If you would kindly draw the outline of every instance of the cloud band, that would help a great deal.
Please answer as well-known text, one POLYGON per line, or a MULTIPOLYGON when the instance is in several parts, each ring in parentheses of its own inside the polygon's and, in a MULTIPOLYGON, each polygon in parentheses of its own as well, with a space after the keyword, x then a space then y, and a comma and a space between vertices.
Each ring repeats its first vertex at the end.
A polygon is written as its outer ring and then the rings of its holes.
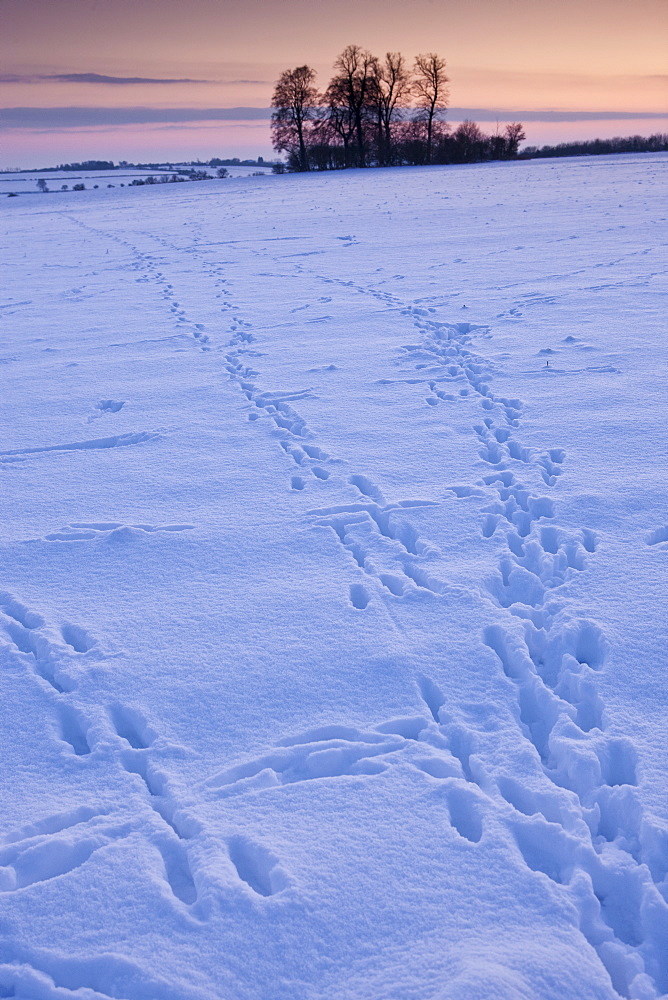
MULTIPOLYGON (((0 130, 21 129, 111 127, 140 124, 175 125, 195 122, 258 121, 268 120, 271 115, 271 108, 246 107, 185 109, 181 108, 156 109, 143 107, 118 108, 88 107, 37 108, 13 107, 0 109, 0 130)), ((518 120, 524 122, 563 122, 653 119, 666 119, 666 114, 659 112, 633 111, 550 111, 467 108, 449 108, 447 116, 456 122, 466 118, 482 122, 518 120)))

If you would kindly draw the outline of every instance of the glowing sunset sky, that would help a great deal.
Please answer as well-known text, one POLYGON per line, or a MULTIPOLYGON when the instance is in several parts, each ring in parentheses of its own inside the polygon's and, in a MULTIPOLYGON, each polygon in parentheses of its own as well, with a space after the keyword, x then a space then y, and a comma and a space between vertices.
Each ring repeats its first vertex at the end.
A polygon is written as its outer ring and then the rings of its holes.
POLYGON ((340 0, 334 4, 305 0, 67 0, 0 0, 0 166, 30 166, 84 158, 170 159, 221 156, 271 156, 267 113, 274 82, 280 70, 307 62, 315 67, 324 88, 337 53, 352 41, 380 55, 397 49, 411 60, 417 52, 436 51, 447 59, 451 78, 451 121, 473 116, 482 123, 523 119, 530 142, 560 141, 568 138, 667 131, 668 5, 664 0, 433 0, 340 0))

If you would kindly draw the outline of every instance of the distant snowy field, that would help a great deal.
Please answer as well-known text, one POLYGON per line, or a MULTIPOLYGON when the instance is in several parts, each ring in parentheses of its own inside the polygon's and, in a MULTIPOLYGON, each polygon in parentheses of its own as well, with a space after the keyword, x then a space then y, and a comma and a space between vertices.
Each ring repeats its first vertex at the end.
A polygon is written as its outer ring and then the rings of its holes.
POLYGON ((2 199, 1 374, 2 378, 0 644, 3 716, 0 863, 0 996, 29 1000, 648 1000, 668 993, 668 698, 666 682, 668 564, 665 154, 216 181, 2 199))
MULTIPOLYGON (((74 184, 84 184, 86 189, 123 187, 140 180, 145 182, 147 177, 153 177, 156 182, 180 169, 191 170, 202 170, 208 173, 211 178, 215 178, 217 169, 203 165, 197 168, 186 164, 169 169, 156 170, 129 168, 117 168, 112 170, 24 171, 0 172, 0 198, 10 194, 41 194, 36 184, 40 178, 44 180, 50 193, 62 195, 63 184, 70 191, 74 184)), ((254 175, 272 175, 272 165, 268 164, 256 166, 226 166, 230 180, 244 178, 254 175)))

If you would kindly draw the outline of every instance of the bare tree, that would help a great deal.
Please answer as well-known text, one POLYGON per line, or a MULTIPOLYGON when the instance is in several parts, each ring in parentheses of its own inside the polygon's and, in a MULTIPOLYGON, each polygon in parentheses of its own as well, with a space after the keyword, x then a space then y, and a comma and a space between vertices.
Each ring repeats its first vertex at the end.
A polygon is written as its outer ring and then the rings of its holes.
POLYGON ((356 122, 355 115, 349 104, 346 83, 339 78, 334 78, 330 83, 324 96, 326 108, 323 118, 317 128, 317 132, 321 141, 326 144, 334 143, 343 147, 343 166, 352 166, 351 145, 354 141, 356 122))
POLYGON ((307 171, 309 167, 307 148, 307 129, 316 116, 320 101, 320 96, 315 86, 315 71, 307 65, 282 72, 277 83, 272 100, 273 113, 271 126, 273 147, 279 152, 284 150, 296 157, 301 171, 307 171))
POLYGON ((414 67, 413 94, 417 99, 417 106, 422 116, 426 126, 426 157, 427 163, 431 162, 435 126, 442 118, 444 112, 448 105, 449 93, 447 86, 449 79, 445 72, 447 62, 435 53, 428 53, 416 56, 414 67))
POLYGON ((524 131, 522 123, 516 122, 508 124, 505 129, 506 149, 506 155, 510 157, 516 157, 518 152, 519 143, 526 139, 526 135, 524 131))
POLYGON ((365 126, 369 117, 370 103, 377 60, 371 53, 355 45, 349 45, 339 56, 334 65, 336 73, 329 86, 327 93, 336 100, 338 107, 345 106, 353 125, 357 148, 358 166, 365 167, 367 162, 365 126))
POLYGON ((482 160, 488 139, 475 122, 466 119, 458 126, 453 135, 453 142, 455 149, 455 157, 458 162, 476 162, 482 160))
POLYGON ((403 56, 399 53, 387 52, 383 62, 377 61, 374 65, 372 93, 372 100, 376 108, 379 160, 382 165, 390 165, 394 159, 395 144, 393 133, 399 110, 407 105, 410 93, 410 81, 403 56))

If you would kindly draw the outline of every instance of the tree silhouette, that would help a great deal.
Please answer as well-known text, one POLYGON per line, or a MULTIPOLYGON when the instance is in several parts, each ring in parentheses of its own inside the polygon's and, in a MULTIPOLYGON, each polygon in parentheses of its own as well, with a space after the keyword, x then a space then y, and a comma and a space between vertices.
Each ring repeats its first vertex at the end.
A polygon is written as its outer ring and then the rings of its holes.
POLYGON ((514 121, 491 135, 483 133, 475 122, 463 121, 453 133, 445 119, 449 96, 445 59, 433 52, 417 55, 411 71, 400 52, 387 52, 383 60, 357 45, 348 45, 336 59, 333 76, 324 94, 317 93, 314 70, 306 65, 282 72, 273 95, 272 134, 274 149, 288 153, 285 166, 288 171, 323 170, 351 167, 461 163, 517 158, 520 143, 526 138, 522 124, 514 121))
POLYGON ((511 157, 517 156, 519 143, 525 140, 526 136, 522 124, 517 122, 507 124, 505 131, 506 147, 506 156, 511 157))
POLYGON ((417 100, 417 106, 420 110, 426 126, 426 162, 431 163, 432 155, 435 125, 442 117, 443 113, 447 107, 449 96, 447 85, 449 79, 445 72, 446 61, 435 53, 419 54, 415 60, 414 71, 413 92, 417 100))
POLYGON ((323 144, 340 143, 343 148, 343 166, 352 166, 351 145, 354 139, 356 124, 355 115, 348 102, 345 83, 340 78, 335 78, 330 83, 324 96, 325 106, 324 116, 317 127, 318 138, 323 144))
POLYGON ((476 162, 484 159, 485 146, 489 144, 489 138, 483 134, 477 123, 470 120, 465 120, 458 126, 452 137, 455 150, 455 158, 457 162, 476 162))
POLYGON ((374 69, 371 92, 371 98, 376 110, 378 134, 378 157, 381 165, 389 165, 394 162, 395 139, 393 132, 399 117, 399 111, 407 105, 410 95, 410 78, 406 68, 404 57, 399 53, 387 52, 383 62, 378 61, 374 62, 374 69))
POLYGON ((370 52, 355 45, 349 45, 337 58, 334 65, 336 74, 330 83, 327 94, 336 102, 337 109, 344 108, 353 125, 357 148, 358 166, 363 167, 367 165, 366 125, 369 117, 371 93, 375 76, 377 60, 370 52))
POLYGON ((284 151, 297 156, 300 171, 307 171, 309 167, 307 151, 307 129, 316 116, 320 101, 320 96, 314 84, 316 75, 313 69, 305 65, 282 73, 277 83, 272 100, 273 111, 271 127, 274 148, 278 151, 284 151))

